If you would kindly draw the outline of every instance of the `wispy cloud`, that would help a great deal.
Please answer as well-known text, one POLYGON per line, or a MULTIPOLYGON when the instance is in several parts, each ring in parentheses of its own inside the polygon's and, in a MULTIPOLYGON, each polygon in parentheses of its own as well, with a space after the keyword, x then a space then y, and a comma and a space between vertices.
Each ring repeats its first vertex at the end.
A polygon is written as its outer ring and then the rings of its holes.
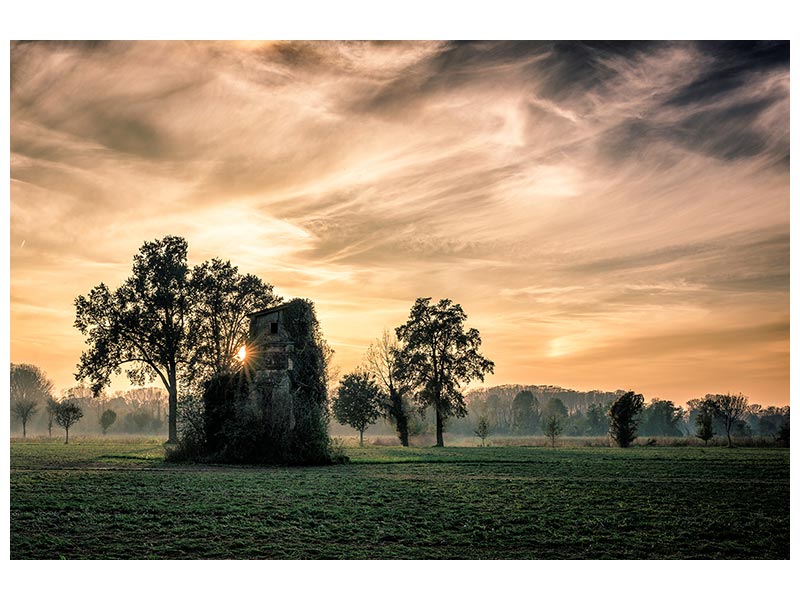
POLYGON ((275 284, 283 295, 312 297, 344 369, 353 366, 372 337, 404 320, 416 296, 451 297, 463 305, 498 368, 490 382, 548 382, 587 388, 641 387, 646 394, 681 399, 719 389, 740 389, 762 403, 788 401, 788 330, 774 325, 788 319, 789 149, 789 72, 787 43, 357 42, 114 42, 13 44, 11 55, 11 224, 12 360, 37 362, 66 387, 82 344, 72 332, 47 345, 32 343, 71 328, 70 307, 75 296, 102 280, 114 286, 128 274, 131 258, 142 241, 170 233, 187 236, 193 263, 219 254, 275 284))

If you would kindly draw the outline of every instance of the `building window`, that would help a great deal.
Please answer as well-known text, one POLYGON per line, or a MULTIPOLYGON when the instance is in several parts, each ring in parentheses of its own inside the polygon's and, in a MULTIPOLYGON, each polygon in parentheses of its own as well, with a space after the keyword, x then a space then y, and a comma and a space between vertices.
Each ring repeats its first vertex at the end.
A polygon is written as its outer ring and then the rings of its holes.
POLYGON ((276 322, 271 322, 270 325, 270 334, 277 334, 278 332, 278 323, 276 322))

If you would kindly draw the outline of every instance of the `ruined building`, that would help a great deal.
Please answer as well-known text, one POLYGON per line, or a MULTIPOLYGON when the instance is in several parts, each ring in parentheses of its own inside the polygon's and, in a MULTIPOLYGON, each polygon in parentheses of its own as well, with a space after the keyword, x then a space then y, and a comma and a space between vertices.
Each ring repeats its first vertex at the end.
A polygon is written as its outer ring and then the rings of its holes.
POLYGON ((241 371, 221 375, 208 383, 204 396, 206 455, 214 461, 299 464, 325 464, 330 462, 327 428, 327 401, 324 346, 312 302, 296 298, 287 303, 250 314, 249 335, 241 371))

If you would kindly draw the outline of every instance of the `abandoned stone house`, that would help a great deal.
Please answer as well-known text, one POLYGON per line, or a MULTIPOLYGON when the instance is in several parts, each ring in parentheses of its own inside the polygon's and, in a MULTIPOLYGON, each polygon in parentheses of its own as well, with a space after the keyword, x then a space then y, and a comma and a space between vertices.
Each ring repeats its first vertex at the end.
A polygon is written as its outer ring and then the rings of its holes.
MULTIPOLYGON (((270 381, 270 394, 273 417, 284 422, 290 431, 294 429, 300 408, 295 401, 295 387, 292 382, 291 372, 295 369, 296 353, 302 343, 301 338, 307 334, 309 325, 301 316, 306 312, 296 310, 296 305, 299 301, 295 300, 250 314, 250 328, 247 349, 247 359, 249 371, 270 381)), ((263 400, 255 392, 250 395, 251 403, 258 404, 263 400)))
POLYGON ((252 361, 252 368, 256 370, 281 371, 291 371, 293 367, 293 355, 295 347, 295 339, 290 333, 287 321, 288 317, 287 309, 291 303, 286 303, 249 314, 250 322, 249 340, 247 352, 252 361))

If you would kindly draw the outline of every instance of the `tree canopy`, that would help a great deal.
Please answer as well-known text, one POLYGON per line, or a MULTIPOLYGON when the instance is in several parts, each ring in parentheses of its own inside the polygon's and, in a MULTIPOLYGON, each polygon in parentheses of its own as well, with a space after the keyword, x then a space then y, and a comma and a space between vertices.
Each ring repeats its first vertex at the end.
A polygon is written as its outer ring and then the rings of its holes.
POLYGON ((733 446, 731 434, 734 425, 741 419, 748 414, 749 408, 748 398, 742 394, 733 394, 729 393, 716 395, 714 399, 714 405, 716 414, 721 420, 726 433, 728 448, 733 446))
POLYGON ((643 395, 629 391, 612 403, 608 411, 609 421, 609 433, 612 438, 619 446, 624 448, 629 446, 636 437, 636 433, 639 421, 639 416, 644 406, 644 399, 643 395))
POLYGON ((190 276, 189 326, 187 332, 187 342, 191 350, 188 363, 190 377, 198 381, 207 380, 210 376, 234 370, 239 366, 238 352, 246 344, 249 331, 249 314, 279 303, 282 299, 274 295, 273 286, 250 274, 242 274, 228 261, 215 258, 193 267, 190 276))
POLYGON ((332 411, 338 422, 350 426, 359 431, 360 437, 359 443, 363 447, 363 432, 368 426, 376 421, 381 414, 381 408, 386 402, 384 392, 372 376, 366 371, 358 370, 352 373, 346 374, 341 380, 336 395, 333 400, 332 411))
POLYGON ((102 283, 75 300, 76 312, 75 327, 85 335, 89 347, 81 356, 76 377, 80 381, 89 380, 94 395, 110 384, 111 376, 125 371, 132 384, 141 386, 158 378, 169 394, 169 442, 177 442, 177 405, 179 376, 187 374, 199 379, 227 369, 242 343, 247 331, 246 314, 275 302, 271 287, 252 275, 240 275, 237 268, 216 258, 190 270, 187 261, 188 244, 184 238, 169 235, 162 239, 144 243, 133 259, 132 275, 114 292, 102 283))
POLYGON ((11 363, 10 372, 10 398, 12 414, 21 421, 23 428, 23 437, 26 437, 27 422, 38 410, 39 405, 47 405, 48 400, 52 398, 51 393, 53 384, 39 367, 29 364, 17 364, 11 363))
POLYGON ((436 426, 437 446, 444 446, 443 429, 445 420, 451 416, 461 417, 466 415, 467 410, 462 391, 463 386, 475 379, 483 380, 486 373, 494 373, 494 363, 481 355, 479 351, 481 340, 478 330, 474 328, 465 331, 464 326, 467 316, 460 305, 449 299, 441 299, 436 305, 431 305, 431 298, 418 298, 412 308, 407 322, 396 329, 397 338, 403 345, 399 355, 400 372, 414 389, 414 397, 420 407, 434 406, 436 413, 436 426))
POLYGON ((59 403, 55 413, 55 419, 58 424, 65 429, 66 435, 65 444, 68 444, 69 438, 69 428, 83 417, 83 411, 78 405, 71 401, 64 401, 59 403))

